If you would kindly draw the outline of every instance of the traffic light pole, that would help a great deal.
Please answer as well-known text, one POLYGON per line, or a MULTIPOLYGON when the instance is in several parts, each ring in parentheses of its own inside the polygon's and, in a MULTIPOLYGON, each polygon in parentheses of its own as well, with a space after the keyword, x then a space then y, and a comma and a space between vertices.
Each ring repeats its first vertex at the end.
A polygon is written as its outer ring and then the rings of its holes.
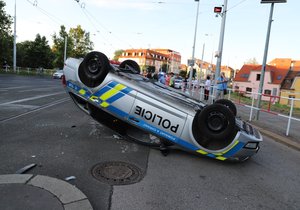
MULTIPOLYGON (((215 76, 215 83, 220 75, 221 67, 222 56, 223 52, 223 46, 225 30, 226 17, 227 9, 227 0, 224 0, 223 11, 221 16, 222 18, 221 28, 219 40, 218 53, 216 57, 217 57, 216 69, 215 76)), ((216 93, 216 91, 213 92, 216 93)), ((215 93, 214 96, 216 96, 215 93)))

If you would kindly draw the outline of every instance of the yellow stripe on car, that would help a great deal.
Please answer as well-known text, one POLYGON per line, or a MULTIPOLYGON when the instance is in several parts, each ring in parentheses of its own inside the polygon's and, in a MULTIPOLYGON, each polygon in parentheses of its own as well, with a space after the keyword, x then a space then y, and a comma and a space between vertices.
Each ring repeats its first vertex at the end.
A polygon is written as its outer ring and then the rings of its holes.
POLYGON ((227 159, 227 158, 220 156, 218 156, 214 159, 217 159, 223 161, 227 159))
POLYGON ((105 108, 109 106, 110 104, 104 101, 104 103, 103 101, 100 105, 105 108))
POLYGON ((117 93, 121 90, 127 87, 125 87, 125 86, 121 84, 117 84, 115 87, 106 92, 100 96, 100 99, 104 101, 111 97, 117 93))
POLYGON ((202 150, 198 150, 195 152, 197 152, 203 155, 207 155, 209 153, 202 150))
POLYGON ((223 156, 221 156, 225 154, 233 148, 240 142, 236 140, 232 146, 226 150, 222 152, 216 153, 209 153, 200 149, 195 152, 197 152, 203 155, 209 156, 219 160, 222 160, 223 161, 227 159, 227 158, 223 156))
POLYGON ((79 94, 84 95, 85 95, 86 91, 84 89, 80 89, 79 92, 79 94))

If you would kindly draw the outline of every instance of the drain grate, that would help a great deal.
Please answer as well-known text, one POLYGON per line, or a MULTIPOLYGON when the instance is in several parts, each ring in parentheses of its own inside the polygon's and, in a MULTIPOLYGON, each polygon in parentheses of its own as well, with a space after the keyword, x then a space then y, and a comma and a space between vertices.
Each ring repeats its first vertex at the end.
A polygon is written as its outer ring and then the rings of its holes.
POLYGON ((143 174, 141 170, 137 167, 135 165, 124 162, 118 161, 114 161, 110 162, 106 162, 100 163, 96 165, 92 168, 92 173, 93 177, 102 182, 104 182, 111 185, 125 185, 132 184, 138 182, 143 178, 143 174))

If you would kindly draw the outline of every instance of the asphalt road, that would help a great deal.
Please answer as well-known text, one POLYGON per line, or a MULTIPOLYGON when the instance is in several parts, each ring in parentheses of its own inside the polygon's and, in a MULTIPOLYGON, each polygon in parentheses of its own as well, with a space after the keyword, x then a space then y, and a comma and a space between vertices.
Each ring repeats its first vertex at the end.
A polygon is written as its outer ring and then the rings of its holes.
POLYGON ((156 150, 136 144, 118 137, 113 131, 97 123, 77 108, 65 92, 59 80, 54 80, 46 78, 0 75, 0 174, 14 174, 18 169, 35 162, 37 166, 27 173, 45 175, 63 180, 65 177, 76 176, 68 182, 73 184, 87 196, 94 209, 98 210, 107 209, 115 210, 124 209, 136 210, 145 209, 251 209, 300 209, 300 152, 292 149, 265 137, 259 153, 249 160, 243 163, 228 163, 193 155, 180 151, 173 151, 166 157, 156 150), (140 182, 129 185, 112 186, 95 179, 90 172, 96 164, 106 161, 121 161, 133 164, 141 169, 143 175, 140 182))

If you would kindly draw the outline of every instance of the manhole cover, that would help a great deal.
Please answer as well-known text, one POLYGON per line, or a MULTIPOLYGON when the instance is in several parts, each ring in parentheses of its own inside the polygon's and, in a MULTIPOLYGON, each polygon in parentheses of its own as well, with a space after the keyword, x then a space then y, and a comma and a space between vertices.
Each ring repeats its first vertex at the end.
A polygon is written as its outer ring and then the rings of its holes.
POLYGON ((106 162, 100 163, 96 165, 92 168, 92 175, 98 180, 107 183, 111 185, 124 185, 131 184, 135 183, 139 181, 143 178, 143 175, 140 169, 134 165, 128 163, 116 161, 112 161, 114 162, 106 162))

